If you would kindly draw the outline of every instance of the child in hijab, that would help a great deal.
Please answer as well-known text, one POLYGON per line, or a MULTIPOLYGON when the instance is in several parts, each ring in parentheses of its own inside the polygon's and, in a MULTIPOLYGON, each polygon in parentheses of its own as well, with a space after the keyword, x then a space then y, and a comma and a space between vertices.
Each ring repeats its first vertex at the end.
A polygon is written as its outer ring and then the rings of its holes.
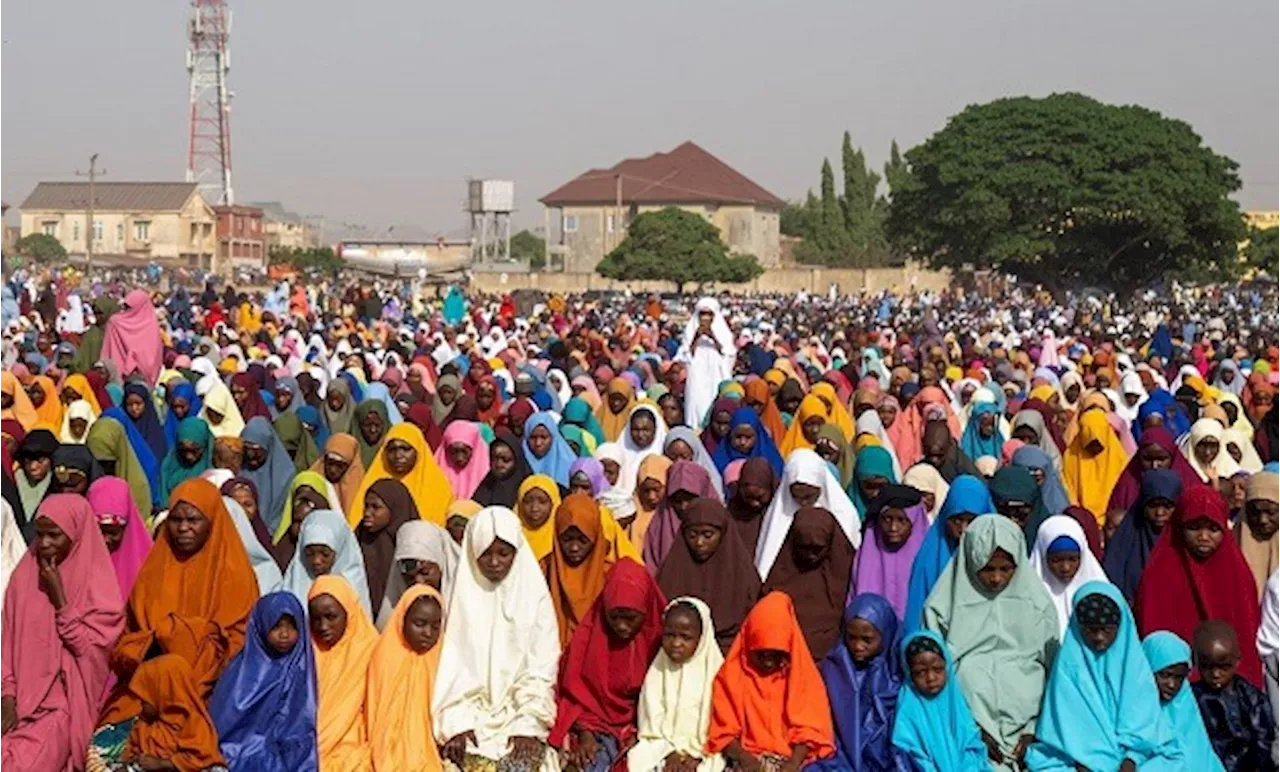
POLYGON ((366 688, 371 656, 379 638, 355 591, 343 577, 331 574, 317 577, 308 594, 308 616, 310 630, 315 647, 317 711, 315 729, 319 757, 325 770, 369 770, 371 762, 366 717, 366 688))
POLYGON ((941 772, 989 772, 988 752, 956 677, 956 670, 949 648, 937 632, 921 630, 906 636, 900 647, 905 678, 899 694, 892 732, 892 742, 896 750, 909 761, 913 769, 934 770, 941 772))
POLYGON ((1261 690, 1236 672, 1242 657, 1236 629, 1228 623, 1220 620, 1208 620, 1197 625, 1194 637, 1194 664, 1201 679, 1191 685, 1215 751, 1227 772, 1277 769, 1272 750, 1277 740, 1277 724, 1271 705, 1261 690))
POLYGON ((1181 752, 1185 769, 1203 770, 1207 772, 1224 772, 1224 768, 1213 747, 1206 731, 1205 725, 1188 679, 1190 673, 1192 656, 1190 646, 1175 634, 1167 631, 1156 631, 1143 640, 1143 651, 1153 672, 1161 703, 1161 711, 1172 730, 1174 740, 1181 752))
POLYGON ((444 623, 444 601, 435 589, 426 585, 413 585, 402 595, 388 624, 373 650, 368 673, 366 711, 373 768, 379 770, 428 770, 443 769, 434 737, 430 698, 440 658, 439 642, 444 623))

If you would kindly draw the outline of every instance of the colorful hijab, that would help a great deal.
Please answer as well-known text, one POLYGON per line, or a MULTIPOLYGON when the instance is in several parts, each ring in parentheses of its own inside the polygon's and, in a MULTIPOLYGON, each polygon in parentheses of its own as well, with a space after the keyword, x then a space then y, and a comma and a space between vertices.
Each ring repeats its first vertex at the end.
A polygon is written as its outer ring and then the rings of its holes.
POLYGON ((281 589, 289 591, 301 600, 308 597, 309 589, 316 577, 311 574, 304 552, 308 546, 324 546, 335 552, 335 559, 329 573, 342 576, 355 590, 365 614, 372 619, 372 608, 366 571, 359 543, 340 512, 320 509, 308 514, 301 527, 294 557, 284 573, 281 589))
POLYGON ((1183 490, 1183 484, 1178 475, 1168 468, 1143 472, 1139 496, 1130 506, 1124 518, 1106 544, 1103 560, 1103 567, 1110 580, 1120 589, 1128 602, 1133 603, 1145 568, 1151 553, 1160 539, 1161 533, 1145 515, 1146 504, 1154 499, 1163 499, 1172 503, 1177 502, 1183 490))
MULTIPOLYGON (((413 424, 405 422, 391 427, 384 437, 381 452, 376 455, 374 461, 368 469, 354 498, 354 502, 362 502, 366 490, 379 479, 392 478, 399 479, 409 491, 417 505, 421 517, 444 527, 446 512, 451 501, 455 498, 445 475, 435 461, 420 429, 413 424), (415 450, 417 460, 412 469, 402 476, 394 475, 387 466, 385 459, 387 446, 394 440, 400 440, 410 445, 415 450)), ((363 515, 362 511, 346 512, 348 523, 354 526, 363 515)))
POLYGON ((420 653, 411 648, 404 635, 404 619, 413 603, 422 597, 433 598, 441 608, 443 625, 446 605, 438 591, 426 585, 414 585, 406 590, 397 603, 393 614, 373 649, 368 671, 366 713, 372 760, 375 769, 401 770, 422 769, 443 769, 434 735, 430 696, 436 680, 442 646, 439 640, 428 651, 420 653))
POLYGON ((1075 519, 1067 515, 1055 515, 1043 520, 1031 547, 1029 561, 1030 569, 1040 577, 1057 612, 1062 637, 1068 635, 1073 600, 1077 592, 1088 583, 1110 583, 1100 563, 1089 549, 1085 534, 1075 519), (1049 565, 1049 554, 1060 552, 1074 552, 1080 554, 1078 571, 1069 582, 1064 583, 1053 574, 1049 565))
MULTIPOLYGON (((1174 741, 1182 753, 1184 768, 1209 772, 1224 772, 1224 768, 1211 743, 1189 679, 1185 679, 1173 698, 1167 702, 1161 702, 1160 710, 1171 729, 1174 741)), ((1191 667, 1191 647, 1175 634, 1167 631, 1155 631, 1142 640, 1142 648, 1153 673, 1178 664, 1191 667)))
POLYGON ((253 482, 258 492, 258 514, 270 532, 280 525, 290 484, 297 472, 294 462, 267 418, 256 416, 249 421, 241 435, 243 443, 256 445, 266 450, 266 459, 257 469, 250 469, 246 463, 240 475, 253 482))
POLYGON ((850 593, 860 595, 873 594, 888 601, 900 620, 905 612, 912 566, 930 528, 925 507, 914 494, 914 490, 900 486, 887 486, 872 503, 864 529, 864 540, 856 559, 850 593), (911 532, 904 543, 892 549, 884 542, 878 526, 879 516, 888 507, 901 508, 911 524, 911 532))
POLYGON ((315 729, 319 758, 324 769, 354 772, 371 768, 369 741, 366 723, 366 690, 370 660, 379 636, 368 616, 364 613, 357 593, 342 576, 331 574, 317 577, 308 592, 308 602, 322 595, 329 595, 343 608, 347 616, 347 625, 342 638, 329 648, 318 640, 314 640, 317 706, 315 729))
POLYGON ((780 477, 784 464, 776 446, 753 406, 739 408, 732 413, 730 424, 730 434, 720 441, 712 456, 716 467, 722 476, 730 462, 752 458, 764 458, 780 477), (746 453, 739 452, 733 445, 732 438, 734 430, 741 426, 747 426, 754 432, 756 439, 752 449, 746 453))
POLYGON ((602 536, 602 516, 598 505, 589 495, 577 493, 566 497, 554 511, 554 531, 556 535, 551 552, 541 563, 559 625, 561 647, 568 647, 575 630, 585 619, 606 583, 606 577, 618 559, 602 536), (559 537, 571 527, 579 530, 592 544, 591 551, 581 564, 572 567, 567 561, 561 547, 559 537))
POLYGON ((763 593, 782 590, 793 600, 797 620, 810 651, 827 652, 841 635, 841 616, 849 590, 854 549, 831 513, 819 507, 804 507, 796 512, 783 545, 763 584, 763 593), (798 554, 801 548, 821 549, 822 557, 816 564, 801 564, 798 554))
POLYGON ((454 496, 461 499, 470 499, 490 471, 490 461, 487 444, 483 440, 476 424, 468 421, 454 421, 445 428, 442 440, 434 455, 435 461, 448 481, 454 496), (472 452, 467 464, 463 469, 455 469, 449 460, 448 449, 453 444, 462 444, 471 448, 472 452))
POLYGON ((991 768, 987 749, 957 678, 957 669, 949 648, 941 636, 930 630, 922 630, 906 635, 899 648, 904 673, 910 673, 910 659, 921 651, 936 651, 946 662, 947 679, 942 691, 931 697, 918 692, 909 676, 905 677, 900 689, 892 733, 893 746, 909 760, 913 769, 932 770, 939 772, 988 772, 991 768))
POLYGON ((98 479, 90 485, 85 495, 99 525, 106 523, 124 527, 124 533, 119 547, 110 555, 122 598, 127 598, 152 545, 152 537, 138 510, 127 483, 118 477, 110 476, 98 479))
POLYGON ((1079 430, 1072 439, 1063 455, 1063 480, 1072 504, 1084 507, 1093 513, 1100 526, 1104 523, 1111 491, 1129 461, 1129 457, 1107 419, 1107 413, 1098 409, 1084 411, 1078 418, 1079 430), (1086 450, 1096 442, 1102 449, 1095 454, 1086 450))

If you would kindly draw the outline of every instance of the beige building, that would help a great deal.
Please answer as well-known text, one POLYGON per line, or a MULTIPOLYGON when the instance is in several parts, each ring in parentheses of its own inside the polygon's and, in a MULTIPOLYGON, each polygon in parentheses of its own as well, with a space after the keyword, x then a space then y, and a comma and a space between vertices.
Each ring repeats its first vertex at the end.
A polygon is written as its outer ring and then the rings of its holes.
POLYGON ((180 260, 191 266, 201 265, 208 267, 216 249, 215 212, 201 197, 196 183, 176 182, 100 182, 95 185, 93 223, 88 223, 89 186, 88 182, 40 182, 21 206, 21 235, 41 233, 57 238, 69 255, 84 255, 91 236, 95 256, 126 256, 142 260, 180 260))
POLYGON ((674 206, 701 215, 720 230, 721 236, 733 253, 755 255, 764 267, 778 266, 781 257, 779 215, 786 203, 690 141, 670 151, 638 159, 627 159, 608 169, 591 169, 540 199, 546 208, 546 232, 552 235, 549 245, 549 260, 571 273, 588 273, 625 238, 628 225, 639 214, 674 206))
POLYGON ((268 252, 274 249, 305 249, 320 246, 318 235, 302 216, 286 209, 282 203, 278 202, 255 202, 248 205, 262 210, 263 232, 268 252))

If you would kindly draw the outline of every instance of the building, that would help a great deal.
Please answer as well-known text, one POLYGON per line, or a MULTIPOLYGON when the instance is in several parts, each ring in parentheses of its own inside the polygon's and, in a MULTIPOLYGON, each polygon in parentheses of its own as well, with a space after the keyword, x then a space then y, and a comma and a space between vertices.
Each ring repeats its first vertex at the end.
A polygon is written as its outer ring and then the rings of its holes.
POLYGON ((19 228, 11 226, 6 222, 3 222, 3 218, 7 217, 7 212, 10 205, 6 202, 0 202, 0 227, 3 227, 2 252, 5 255, 13 254, 16 243, 20 235, 19 228))
POLYGON ((218 267, 236 267, 263 268, 266 264, 267 251, 263 221, 263 212, 261 208, 243 205, 221 205, 213 207, 217 220, 217 247, 218 267))
POLYGON ((1266 230, 1280 226, 1280 211, 1270 210, 1256 210, 1244 212, 1244 219, 1247 227, 1259 230, 1266 230))
POLYGON ((549 251, 553 263, 558 256, 565 272, 593 272, 600 260, 624 239, 628 225, 638 214, 674 206, 700 215, 716 226, 732 252, 755 255, 764 267, 778 266, 780 257, 779 215, 786 203, 692 142, 685 142, 671 151, 637 159, 626 159, 608 169, 591 169, 540 198, 546 210, 546 232, 552 235, 549 251), (553 210, 559 211, 558 239, 553 224, 553 210))
POLYGON ((281 202, 254 202, 248 205, 261 209, 263 220, 263 231, 268 252, 275 249, 305 249, 317 247, 320 240, 314 230, 302 215, 287 210, 281 202))
POLYGON ((448 239, 442 236, 434 240, 378 239, 358 239, 344 240, 338 244, 337 253, 350 267, 376 273, 404 277, 424 276, 431 274, 451 273, 464 270, 470 265, 472 256, 472 242, 468 239, 448 239))
POLYGON ((94 255, 119 255, 141 260, 162 260, 181 261, 190 266, 209 267, 215 248, 215 217, 213 209, 202 199, 195 182, 99 182, 95 184, 93 225, 87 228, 87 211, 89 200, 89 182, 40 182, 21 206, 21 235, 41 233, 57 238, 69 255, 85 255, 91 229, 94 255))

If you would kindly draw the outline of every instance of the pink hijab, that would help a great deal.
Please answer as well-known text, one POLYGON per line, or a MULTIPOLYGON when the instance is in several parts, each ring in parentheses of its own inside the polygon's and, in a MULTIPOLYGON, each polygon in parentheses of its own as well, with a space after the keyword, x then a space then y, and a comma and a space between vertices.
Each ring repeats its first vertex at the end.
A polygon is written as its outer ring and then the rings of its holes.
POLYGON ((442 439, 434 454, 435 461, 449 481, 455 500, 463 500, 471 498, 480 483, 490 471, 490 462, 487 445, 484 441, 476 424, 470 421, 457 420, 449 423, 443 432, 442 439), (459 443, 469 445, 473 450, 467 465, 461 469, 454 468, 448 459, 448 446, 459 443))
POLYGON ((163 346, 155 310, 146 290, 136 289, 126 295, 122 309, 113 315, 107 323, 101 357, 116 362, 124 379, 136 371, 143 375, 149 386, 155 384, 162 368, 163 346))
POLYGON ((5 759, 31 769, 54 748, 70 748, 71 759, 82 758, 96 725, 109 673, 108 657, 124 626, 124 604, 93 511, 86 499, 76 494, 54 494, 42 501, 36 516, 50 518, 71 540, 70 552, 58 567, 67 604, 57 613, 42 588, 34 546, 23 555, 12 575, 3 601, 3 693, 16 696, 19 724, 4 737, 5 759), (65 724, 48 715, 58 711, 68 716, 65 724), (63 641, 68 638, 75 641, 75 652, 63 641))
POLYGON ((129 486, 125 480, 110 475, 99 479, 90 485, 85 497, 88 501, 98 524, 105 522, 125 527, 123 539, 116 551, 110 554, 122 598, 128 598, 138 573, 153 543, 145 523, 140 516, 129 486))

